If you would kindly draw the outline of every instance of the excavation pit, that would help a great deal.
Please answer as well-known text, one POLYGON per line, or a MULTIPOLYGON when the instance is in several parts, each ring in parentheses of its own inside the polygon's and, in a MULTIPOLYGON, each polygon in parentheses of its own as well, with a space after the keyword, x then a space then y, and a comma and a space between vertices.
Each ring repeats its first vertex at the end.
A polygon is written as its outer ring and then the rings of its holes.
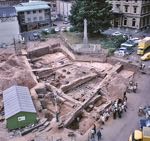
MULTIPOLYGON (((52 92, 59 95, 63 102, 61 103, 58 102, 57 109, 56 108, 55 102, 50 99, 47 99, 47 106, 46 108, 50 114, 52 114, 55 119, 57 110, 59 113, 59 117, 63 123, 64 127, 78 132, 82 135, 86 133, 96 120, 100 118, 100 114, 96 115, 95 114, 99 113, 105 109, 105 107, 111 104, 111 99, 108 99, 108 95, 106 87, 108 86, 109 90, 113 86, 109 85, 114 78, 118 76, 121 68, 122 68, 121 64, 117 64, 113 66, 107 63, 92 62, 73 61, 69 59, 67 55, 60 52, 56 52, 54 53, 48 54, 32 59, 32 68, 34 72, 38 78, 40 82, 49 84, 56 89, 52 92)), ((120 80, 123 78, 119 76, 120 80)))

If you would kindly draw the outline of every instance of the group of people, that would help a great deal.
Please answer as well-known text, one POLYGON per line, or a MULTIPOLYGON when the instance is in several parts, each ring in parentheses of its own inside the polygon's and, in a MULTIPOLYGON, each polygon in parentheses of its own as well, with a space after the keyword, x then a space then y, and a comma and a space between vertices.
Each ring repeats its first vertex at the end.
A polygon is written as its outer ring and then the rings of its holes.
POLYGON ((106 110, 100 113, 100 120, 103 125, 105 124, 105 120, 106 121, 109 119, 110 115, 110 111, 111 110, 107 109, 106 110))
MULTIPOLYGON (((116 119, 118 115, 119 118, 121 118, 124 111, 125 113, 127 109, 127 99, 126 92, 124 92, 123 99, 118 99, 113 103, 111 108, 109 108, 104 111, 102 112, 104 113, 100 113, 100 120, 102 124, 105 124, 105 120, 106 122, 109 118, 112 112, 113 114, 113 118, 116 119)), ((91 140, 94 141, 95 141, 96 137, 98 140, 99 141, 100 141, 102 135, 100 130, 96 130, 96 125, 94 124, 92 129, 91 130, 91 140)))
POLYGON ((133 92, 136 93, 137 91, 138 84, 133 82, 134 81, 130 81, 129 84, 128 89, 132 90, 131 89, 132 89, 133 92))
POLYGON ((94 123, 92 130, 91 128, 91 140, 94 141, 95 141, 96 137, 98 141, 100 141, 102 135, 100 129, 98 129, 97 131, 96 126, 94 123))
POLYGON ((127 109, 127 99, 126 92, 124 92, 124 94, 123 99, 117 99, 112 106, 113 118, 116 119, 118 115, 119 118, 121 118, 124 111, 125 113, 127 109))

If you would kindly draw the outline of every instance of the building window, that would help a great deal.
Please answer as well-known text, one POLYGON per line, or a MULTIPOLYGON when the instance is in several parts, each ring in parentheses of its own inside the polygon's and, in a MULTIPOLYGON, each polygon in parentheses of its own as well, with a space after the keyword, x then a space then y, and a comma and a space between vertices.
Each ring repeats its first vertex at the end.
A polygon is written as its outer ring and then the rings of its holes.
POLYGON ((145 26, 145 16, 143 19, 143 26, 145 26))
POLYGON ((132 20, 132 26, 134 27, 136 24, 136 19, 134 17, 132 20))
POLYGON ((43 17, 41 15, 39 18, 39 21, 42 21, 43 19, 43 17))
POLYGON ((128 5, 125 5, 125 12, 128 12, 128 5))
POLYGON ((49 12, 49 9, 45 9, 45 12, 49 12))
POLYGON ((125 1, 128 2, 128 0, 125 1))
POLYGON ((146 9, 146 13, 150 12, 149 11, 149 7, 147 5, 146 9))
POLYGON ((134 2, 137 2, 137 0, 134 0, 134 2))
POLYGON ((147 25, 149 25, 149 17, 147 17, 147 25))
POLYGON ((133 7, 134 11, 132 12, 137 13, 137 7, 135 6, 133 7))
POLYGON ((127 25, 127 18, 124 18, 124 25, 127 25))
POLYGON ((37 17, 34 17, 33 20, 36 21, 37 21, 37 17))
POLYGON ((27 14, 30 14, 30 11, 27 11, 27 14))
POLYGON ((27 21, 30 22, 31 22, 31 18, 27 18, 27 21))
POLYGON ((42 10, 39 10, 39 13, 42 13, 42 10))
POLYGON ((120 4, 116 4, 116 8, 120 8, 120 4))
POLYGON ((143 7, 142 12, 144 15, 146 12, 146 7, 143 7))
POLYGON ((33 13, 35 14, 36 12, 34 9, 33 13))

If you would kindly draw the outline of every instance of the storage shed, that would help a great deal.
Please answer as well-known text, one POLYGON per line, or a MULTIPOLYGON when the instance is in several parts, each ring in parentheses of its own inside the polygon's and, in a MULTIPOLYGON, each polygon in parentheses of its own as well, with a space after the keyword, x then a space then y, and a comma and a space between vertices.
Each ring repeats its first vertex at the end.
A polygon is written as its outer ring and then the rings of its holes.
POLYGON ((5 118, 7 122, 7 128, 10 130, 24 127, 30 124, 32 124, 36 123, 37 119, 36 111, 32 100, 31 97, 30 92, 28 88, 23 86, 13 86, 3 91, 4 108, 5 118))

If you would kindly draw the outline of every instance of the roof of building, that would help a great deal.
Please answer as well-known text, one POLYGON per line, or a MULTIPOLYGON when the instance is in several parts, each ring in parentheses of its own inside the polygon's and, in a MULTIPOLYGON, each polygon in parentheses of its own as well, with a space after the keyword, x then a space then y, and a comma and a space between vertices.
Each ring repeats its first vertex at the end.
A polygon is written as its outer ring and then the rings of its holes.
POLYGON ((47 2, 41 1, 31 1, 24 3, 20 3, 19 5, 15 6, 17 12, 21 12, 35 10, 45 9, 49 9, 50 7, 47 2))
POLYGON ((28 88, 23 86, 13 86, 9 88, 4 91, 3 91, 4 107, 5 118, 8 119, 10 117, 11 117, 20 112, 27 112, 36 113, 35 106, 34 108, 33 102, 31 98, 30 92, 28 88))
POLYGON ((16 11, 14 7, 0 7, 0 17, 10 17, 17 16, 17 15, 16 11))

